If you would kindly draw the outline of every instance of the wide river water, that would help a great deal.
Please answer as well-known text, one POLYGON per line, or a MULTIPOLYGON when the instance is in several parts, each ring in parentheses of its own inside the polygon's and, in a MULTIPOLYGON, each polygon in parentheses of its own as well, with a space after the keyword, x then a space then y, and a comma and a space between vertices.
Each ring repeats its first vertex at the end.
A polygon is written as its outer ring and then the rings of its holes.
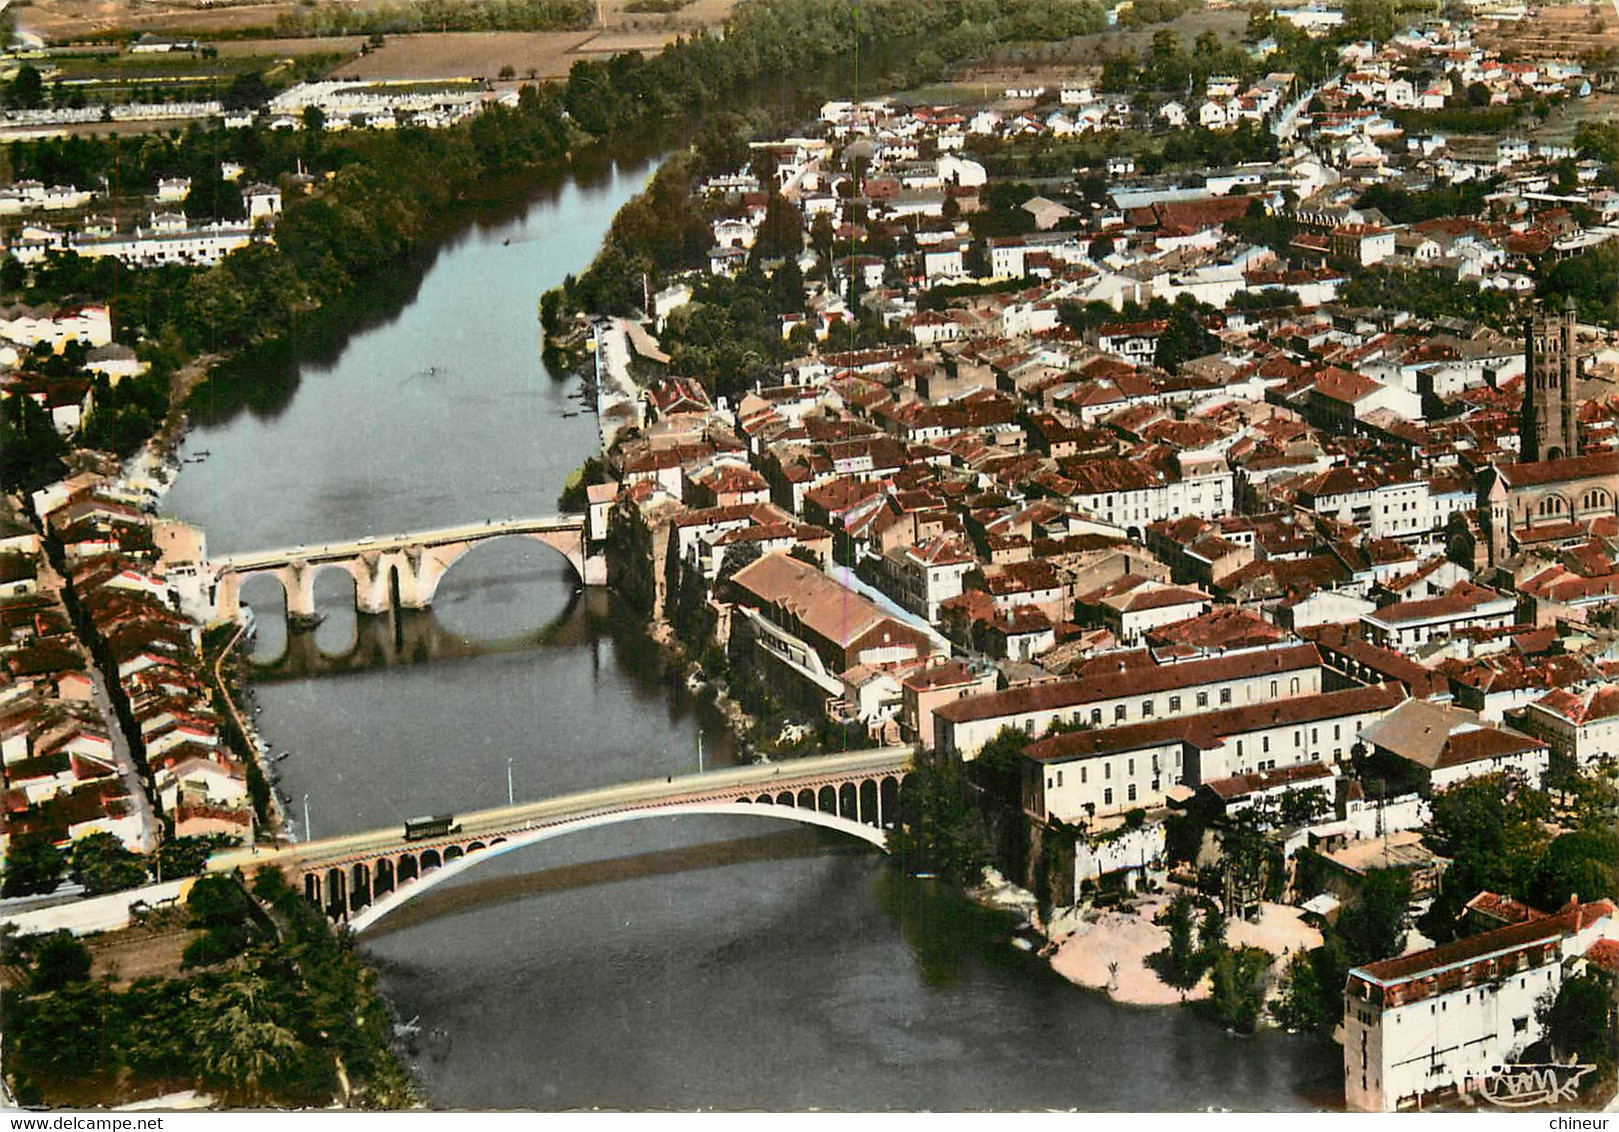
MULTIPOLYGON (((1187 1011, 1125 1009, 1069 985, 1009 942, 1009 922, 922 882, 901 880, 879 855, 769 819, 684 817, 597 829, 500 858, 428 893, 370 931, 361 942, 400 1014, 421 1027, 409 1053, 434 1105, 459 1108, 1278 1109, 1337 1107, 1342 1097, 1336 1049, 1280 1035, 1233 1039, 1187 1011)), ((579 405, 579 381, 544 366, 536 313, 539 294, 589 263, 617 209, 644 184, 651 159, 586 166, 466 225, 375 316, 342 343, 311 343, 287 363, 256 367, 219 386, 197 413, 184 452, 209 455, 186 465, 166 503, 172 513, 204 527, 215 554, 433 527, 468 519, 550 513, 566 476, 596 447, 595 419, 579 405)), ((275 765, 289 812, 320 836, 386 825, 420 813, 458 811, 520 799, 696 769, 700 741, 709 763, 731 758, 718 721, 670 681, 642 628, 595 591, 581 594, 562 559, 541 545, 514 538, 473 551, 446 576, 433 611, 393 621, 355 618, 347 577, 329 570, 317 580, 318 630, 288 640, 274 583, 254 583, 244 593, 260 620, 252 698, 265 739, 289 757, 275 765)))

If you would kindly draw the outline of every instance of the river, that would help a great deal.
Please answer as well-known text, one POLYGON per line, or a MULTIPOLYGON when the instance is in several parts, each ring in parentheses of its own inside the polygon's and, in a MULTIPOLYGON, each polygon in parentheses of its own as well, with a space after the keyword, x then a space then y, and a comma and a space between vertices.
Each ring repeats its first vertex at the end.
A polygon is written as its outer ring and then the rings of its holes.
MULTIPOLYGON (((881 858, 824 835, 763 819, 681 817, 591 831, 498 859, 429 893, 368 933, 363 944, 400 1016, 420 1020, 411 1058, 435 1106, 478 1108, 1332 1108, 1342 1096, 1335 1051, 1282 1035, 1232 1039, 1186 1011, 1129 1010, 1068 985, 1009 942, 1009 922, 922 882, 901 881, 881 858)), ((285 364, 266 364, 215 385, 196 413, 184 452, 209 455, 185 466, 167 501, 168 511, 205 528, 215 554, 430 527, 476 518, 550 513, 566 475, 594 450, 595 428, 574 378, 549 372, 540 358, 537 296, 591 259, 617 208, 644 184, 653 160, 587 166, 467 225, 345 342, 309 344, 285 364)), ((288 639, 274 583, 251 583, 243 594, 260 619, 251 697, 264 738, 289 757, 275 765, 290 812, 318 837, 391 824, 415 814, 458 810, 696 769, 700 741, 708 762, 732 758, 717 719, 669 679, 643 628, 596 591, 581 593, 558 555, 523 539, 478 548, 446 575, 433 610, 394 621, 355 617, 347 577, 329 570, 317 580, 318 630, 288 639)))

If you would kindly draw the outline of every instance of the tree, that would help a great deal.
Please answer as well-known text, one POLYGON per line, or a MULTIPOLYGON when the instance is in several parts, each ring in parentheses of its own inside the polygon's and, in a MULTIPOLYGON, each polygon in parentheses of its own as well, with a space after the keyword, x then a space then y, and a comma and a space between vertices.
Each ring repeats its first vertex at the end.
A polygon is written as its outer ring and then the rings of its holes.
POLYGON ((1539 1007, 1540 1018, 1555 1058, 1563 1059, 1571 1055, 1588 1064, 1606 1064, 1611 1061, 1609 1016, 1613 997, 1605 981, 1597 976, 1588 974, 1564 980, 1554 999, 1549 994, 1539 1007))
POLYGON ((1204 356, 1218 349, 1218 339, 1204 327, 1199 319, 1195 303, 1185 296, 1181 296, 1185 301, 1177 301, 1169 317, 1169 325, 1159 338, 1153 363, 1174 374, 1185 361, 1204 356))
POLYGON ((1245 947, 1237 950, 1222 949, 1214 961, 1211 977, 1211 1003, 1217 1018, 1227 1028, 1243 1033, 1252 1033, 1263 1006, 1267 975, 1272 957, 1264 949, 1245 947))
POLYGON ((59 885, 65 858, 48 837, 38 833, 23 833, 12 840, 6 860, 3 885, 0 885, 0 894, 9 897, 51 893, 59 885))
POLYGON ((801 211, 778 192, 772 192, 767 201, 765 217, 760 225, 754 247, 754 255, 766 258, 796 257, 803 247, 803 224, 801 211))
POLYGON ((42 76, 39 70, 30 64, 23 64, 9 85, 6 92, 6 103, 13 108, 31 109, 40 107, 44 101, 44 85, 42 76))
POLYGON ((1111 237, 1103 235, 1097 237, 1090 243, 1088 251, 1089 258, 1095 261, 1100 261, 1113 254, 1115 250, 1115 242, 1111 237))
POLYGON ((1154 954, 1149 960, 1161 979, 1168 985, 1182 993, 1182 997, 1200 982, 1206 968, 1206 958, 1194 944, 1195 903, 1191 893, 1181 891, 1174 896, 1164 910, 1163 921, 1168 933, 1168 947, 1154 954))
POLYGON ((1354 38, 1367 39, 1380 43, 1392 37, 1397 29, 1396 7, 1393 0, 1345 0, 1343 7, 1346 31, 1354 38))
POLYGON ((1342 910, 1336 926, 1351 962, 1359 964, 1398 955, 1403 951, 1406 937, 1405 919, 1411 895, 1410 877, 1405 869, 1374 869, 1367 872, 1356 894, 1342 910))
POLYGON ((1199 926, 1199 946, 1206 954, 1213 954, 1225 948, 1227 925, 1225 915, 1216 902, 1212 903, 1205 911, 1199 926))
POLYGON ((66 931, 51 934, 36 950, 30 988, 36 993, 55 991, 74 983, 83 982, 89 978, 92 965, 92 957, 87 947, 66 931))
POLYGON ((1421 922, 1422 933, 1441 943, 1453 937, 1462 904, 1483 889, 1530 901, 1542 856, 1550 839, 1543 823, 1551 817, 1550 799, 1541 791, 1515 788, 1504 776, 1490 775, 1472 779, 1433 796, 1432 843, 1436 851, 1451 859, 1444 885, 1421 922))
POLYGON ((78 841, 73 848, 70 871, 73 880, 83 886, 87 894, 96 895, 138 886, 146 880, 147 870, 142 858, 126 849, 114 835, 102 832, 90 835, 78 841))
POLYGON ((284 1067, 303 1052, 303 1046, 278 1007, 273 986, 258 969, 247 969, 236 973, 211 990, 199 990, 192 994, 198 1026, 195 1032, 205 1073, 233 1094, 251 1102, 264 1098, 266 1087, 284 1067))
POLYGON ((255 70, 238 74, 234 77, 224 93, 221 100, 225 110, 254 110, 265 104, 271 96, 271 90, 260 73, 255 70))
POLYGON ((1246 917, 1251 909, 1264 899, 1271 871, 1273 854, 1270 843, 1259 828, 1257 817, 1250 811, 1243 811, 1234 816, 1218 833, 1225 875, 1225 892, 1224 905, 1229 913, 1246 917))
POLYGON ((905 782, 905 813, 899 827, 890 833, 890 850, 908 871, 930 871, 957 882, 977 882, 989 860, 989 843, 977 814, 967 801, 965 779, 960 761, 949 755, 940 755, 919 763, 905 782))
POLYGON ((1317 972, 1313 953, 1300 951, 1290 959, 1282 977, 1279 995, 1272 1009, 1279 1024, 1286 1029, 1302 1032, 1316 1032, 1336 1026, 1339 1012, 1329 1008, 1336 1003, 1337 996, 1325 994, 1317 972))
POLYGON ((208 858, 211 853, 234 843, 235 839, 223 833, 203 836, 188 836, 167 840, 159 847, 157 855, 161 876, 165 879, 177 879, 181 877, 200 875, 208 858))
POLYGON ((1032 738, 1020 729, 1006 726, 985 744, 974 761, 973 776, 997 802, 1016 806, 1021 794, 1022 759, 1021 754, 1032 738))
POLYGON ((1546 849, 1538 865, 1531 894, 1531 903, 1547 911, 1561 907, 1572 898, 1591 900, 1619 895, 1619 836, 1607 829, 1590 829, 1566 833, 1556 838, 1546 849))

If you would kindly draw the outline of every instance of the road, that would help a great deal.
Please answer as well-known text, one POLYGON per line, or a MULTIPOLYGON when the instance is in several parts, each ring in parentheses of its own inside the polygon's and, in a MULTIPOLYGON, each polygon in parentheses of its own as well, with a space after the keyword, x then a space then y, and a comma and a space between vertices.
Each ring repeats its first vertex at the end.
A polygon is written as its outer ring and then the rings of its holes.
POLYGON ((154 851, 158 843, 157 819, 145 788, 144 780, 136 766, 130 745, 111 703, 102 673, 98 665, 92 663, 89 667, 93 701, 107 726, 120 776, 140 816, 142 851, 154 851))
MULTIPOLYGON (((595 813, 669 803, 692 796, 737 791, 747 794, 764 787, 773 790, 792 784, 791 789, 813 778, 861 771, 875 773, 903 771, 912 764, 915 749, 904 745, 725 769, 684 776, 645 780, 569 794, 544 800, 460 814, 456 841, 483 834, 498 834, 565 821, 595 813)), ((275 849, 239 848, 212 855, 207 866, 212 873, 282 864, 291 865, 312 859, 322 861, 373 854, 402 845, 402 826, 397 826, 334 838, 320 839, 275 849)))
POLYGON ((288 548, 242 553, 209 560, 215 571, 259 569, 297 559, 311 562, 332 559, 347 559, 368 552, 394 552, 409 548, 450 543, 502 534, 522 534, 581 527, 586 516, 565 514, 538 518, 489 520, 446 528, 384 536, 369 536, 354 540, 317 545, 300 545, 288 548))

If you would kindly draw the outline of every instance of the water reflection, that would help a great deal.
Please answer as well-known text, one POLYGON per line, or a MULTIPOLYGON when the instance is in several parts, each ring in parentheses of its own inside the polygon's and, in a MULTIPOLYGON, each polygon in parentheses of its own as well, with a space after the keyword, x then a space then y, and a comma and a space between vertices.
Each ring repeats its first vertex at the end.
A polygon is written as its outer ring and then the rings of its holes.
POLYGON ((381 615, 355 615, 350 605, 347 626, 341 617, 333 617, 312 630, 295 628, 271 636, 280 640, 280 649, 271 656, 256 654, 250 658, 250 678, 256 682, 274 682, 342 675, 419 664, 463 660, 550 647, 589 647, 592 633, 601 630, 606 614, 605 595, 576 596, 555 619, 540 628, 502 639, 470 639, 446 628, 433 610, 404 610, 381 615), (346 639, 346 645, 337 645, 332 638, 346 639))

